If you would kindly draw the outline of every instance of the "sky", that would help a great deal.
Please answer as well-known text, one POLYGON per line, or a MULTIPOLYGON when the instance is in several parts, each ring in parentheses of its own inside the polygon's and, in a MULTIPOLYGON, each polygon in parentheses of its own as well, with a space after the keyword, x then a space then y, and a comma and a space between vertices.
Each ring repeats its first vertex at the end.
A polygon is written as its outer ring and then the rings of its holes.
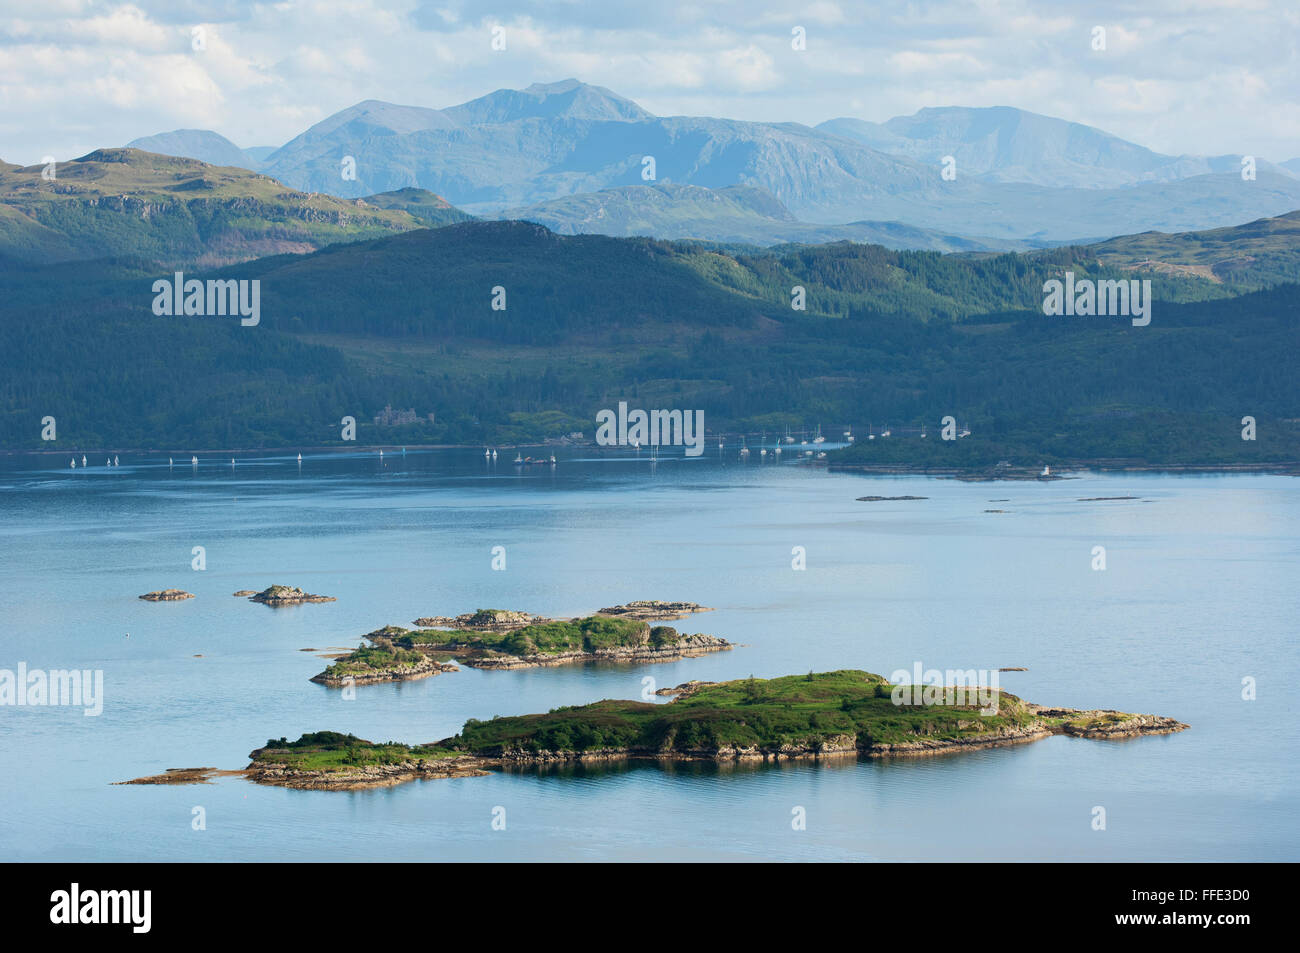
POLYGON ((49 156, 62 160, 174 128, 212 129, 243 147, 281 145, 322 118, 365 99, 435 107, 451 106, 499 88, 574 78, 609 88, 659 115, 701 115, 810 124, 841 116, 881 121, 929 106, 1012 106, 1087 124, 1168 154, 1250 154, 1278 161, 1300 156, 1300 4, 1295 0, 1149 0, 1099 3, 1015 0, 776 3, 768 0, 564 0, 464 2, 460 0, 327 0, 263 3, 229 0, 0 0, 0 158, 30 166, 49 156), (793 49, 794 30, 802 27, 805 49, 793 49))

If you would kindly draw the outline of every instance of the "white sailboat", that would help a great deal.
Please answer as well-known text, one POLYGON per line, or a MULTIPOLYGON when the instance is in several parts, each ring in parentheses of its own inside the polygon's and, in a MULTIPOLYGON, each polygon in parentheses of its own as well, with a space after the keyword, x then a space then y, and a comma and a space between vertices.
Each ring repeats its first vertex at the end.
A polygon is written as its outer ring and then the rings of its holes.
POLYGON ((73 458, 70 464, 72 469, 76 469, 76 462, 75 458, 73 458))
POLYGON ((493 449, 491 453, 491 457, 494 461, 498 458, 498 453, 496 449, 493 449))
POLYGON ((300 465, 302 461, 302 454, 298 452, 297 457, 297 461, 300 465))
POLYGON ((87 459, 85 455, 83 453, 82 460, 82 466, 84 469, 87 465, 87 459))
POLYGON ((120 466, 120 462, 119 457, 115 455, 113 459, 114 461, 114 466, 120 466))

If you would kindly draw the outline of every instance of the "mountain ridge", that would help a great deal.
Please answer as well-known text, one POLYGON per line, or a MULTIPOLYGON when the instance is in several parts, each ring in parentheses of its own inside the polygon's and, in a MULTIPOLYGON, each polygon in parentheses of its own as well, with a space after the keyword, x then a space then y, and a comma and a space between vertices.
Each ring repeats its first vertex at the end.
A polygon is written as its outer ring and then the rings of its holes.
MULTIPOLYGON (((1287 166, 1258 161, 1260 188, 1242 192, 1235 157, 1168 157, 1088 126, 1007 107, 933 107, 877 125, 860 120, 830 120, 817 126, 685 116, 658 117, 608 89, 570 79, 516 90, 500 89, 459 105, 438 109, 365 101, 326 117, 258 162, 257 167, 297 189, 352 198, 409 187, 432 190, 470 213, 491 217, 579 195, 656 182, 719 188, 750 186, 768 191, 802 222, 828 225, 887 220, 947 234, 1042 242, 1071 241, 1150 229, 1183 230, 1218 227, 1300 206, 1300 177, 1287 166), (956 180, 941 178, 942 147, 956 150, 956 180), (654 159, 653 177, 644 178, 646 156, 654 159), (355 177, 343 175, 342 164, 350 159, 355 177)), ((703 239, 724 240, 721 229, 703 239)))

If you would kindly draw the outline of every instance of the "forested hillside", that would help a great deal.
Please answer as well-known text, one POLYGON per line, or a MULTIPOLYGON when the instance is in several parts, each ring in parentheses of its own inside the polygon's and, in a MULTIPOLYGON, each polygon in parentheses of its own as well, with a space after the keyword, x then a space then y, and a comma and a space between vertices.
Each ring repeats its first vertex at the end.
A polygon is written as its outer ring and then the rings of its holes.
MULTIPOLYGON (((359 443, 509 442, 593 429, 596 410, 629 399, 635 406, 701 408, 711 431, 873 423, 915 426, 952 414, 974 433, 958 444, 970 463, 1126 456, 1176 463, 1300 459, 1295 432, 1283 420, 1300 417, 1300 291, 1294 283, 1234 297, 1226 284, 1195 275, 1154 273, 1153 322, 1136 328, 1125 318, 1045 317, 1041 282, 1069 268, 1081 276, 1142 276, 1101 264, 1088 248, 1015 255, 953 256, 848 244, 744 252, 649 240, 557 236, 534 224, 493 222, 462 224, 330 247, 306 256, 281 255, 201 274, 261 281, 261 324, 251 328, 231 318, 154 316, 152 282, 168 275, 151 262, 121 260, 43 265, 0 258, 1 449, 51 449, 39 439, 42 416, 58 419, 59 446, 215 448, 335 443, 342 415, 357 417, 359 443), (434 423, 379 428, 370 419, 386 405, 436 415, 434 423), (1261 420, 1259 441, 1241 442, 1237 423, 1244 414, 1261 420), (806 288, 806 311, 790 307, 795 284, 806 288), (504 311, 492 308, 496 288, 504 289, 504 311)), ((917 462, 952 449, 932 440, 874 444, 855 453, 917 462)))

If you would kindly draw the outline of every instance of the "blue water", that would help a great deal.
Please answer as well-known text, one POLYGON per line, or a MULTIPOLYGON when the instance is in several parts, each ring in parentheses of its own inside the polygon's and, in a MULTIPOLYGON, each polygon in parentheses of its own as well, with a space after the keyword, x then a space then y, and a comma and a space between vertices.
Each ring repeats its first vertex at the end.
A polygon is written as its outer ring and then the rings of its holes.
POLYGON ((554 471, 485 464, 479 451, 325 455, 213 458, 169 470, 165 455, 121 454, 121 467, 69 470, 59 457, 0 457, 0 667, 102 669, 106 696, 102 716, 85 718, 80 708, 0 708, 0 858, 8 860, 497 860, 1300 859, 1296 622, 1300 605, 1300 483, 1284 476, 1099 474, 1053 483, 969 483, 921 477, 871 478, 708 453, 701 460, 589 459, 570 449, 554 471), (234 776, 198 786, 115 786, 111 783, 180 766, 239 768, 265 739, 327 728, 378 740, 426 742, 454 734, 465 720, 641 695, 643 685, 856 668, 887 674, 916 664, 939 669, 1029 667, 1001 677, 1003 687, 1034 702, 1168 714, 1193 726, 1184 733, 1113 743, 1064 738, 940 759, 744 768, 634 766, 489 775, 357 792, 307 792, 257 786, 234 776), (327 663, 309 649, 348 647, 376 626, 494 606, 564 617, 643 597, 698 601, 717 610, 672 624, 744 643, 733 651, 669 664, 454 673, 402 684, 357 687, 355 701, 307 680, 327 663), (278 582, 338 597, 336 602, 274 610, 230 595, 278 582), (138 594, 173 586, 198 596, 172 605, 140 602, 138 594), (866 494, 928 496, 915 502, 856 502, 866 494), (192 547, 206 547, 207 570, 191 570, 192 547), (491 569, 493 546, 506 547, 506 571, 491 569), (807 570, 791 569, 793 546, 806 548, 807 570), (1257 679, 1257 700, 1241 699, 1245 676, 1257 679), (1096 545, 1106 547, 1107 570, 1091 569, 1096 545), (1077 498, 1123 495, 1141 499, 1087 504, 1077 498), (1106 809, 1106 830, 1092 829, 1096 806, 1106 809), (804 808, 806 830, 792 829, 793 809, 804 808), (493 830, 494 808, 505 808, 506 829, 493 830), (206 830, 192 829, 195 807, 204 810, 206 830))

